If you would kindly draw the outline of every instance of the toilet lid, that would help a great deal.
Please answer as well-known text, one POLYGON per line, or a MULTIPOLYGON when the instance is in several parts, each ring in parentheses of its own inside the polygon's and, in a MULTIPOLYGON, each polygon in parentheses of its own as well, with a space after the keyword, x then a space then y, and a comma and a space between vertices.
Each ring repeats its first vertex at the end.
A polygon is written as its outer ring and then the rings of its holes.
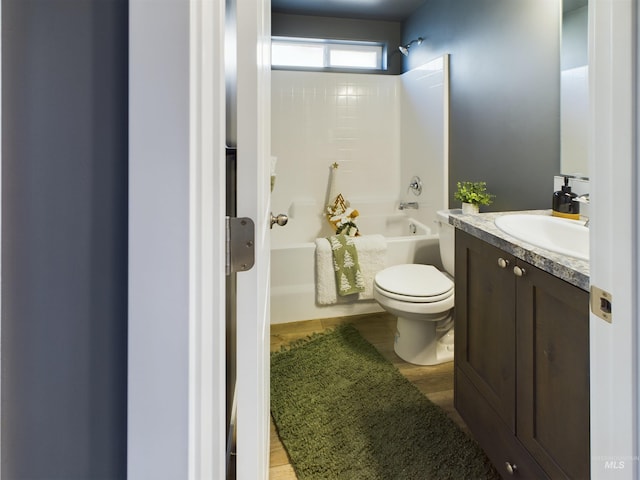
POLYGON ((414 297, 439 297, 452 292, 455 284, 446 276, 432 265, 412 264, 405 264, 390 267, 378 272, 375 277, 375 283, 382 289, 388 292, 403 296, 414 297))

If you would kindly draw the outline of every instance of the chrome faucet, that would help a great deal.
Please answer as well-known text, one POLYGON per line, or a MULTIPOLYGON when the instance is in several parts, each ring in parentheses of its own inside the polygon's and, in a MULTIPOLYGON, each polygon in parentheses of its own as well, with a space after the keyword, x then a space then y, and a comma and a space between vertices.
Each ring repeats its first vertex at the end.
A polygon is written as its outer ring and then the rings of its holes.
POLYGON ((399 210, 412 209, 418 209, 419 207, 418 202, 401 202, 399 205, 399 210))
MULTIPOLYGON (((590 198, 589 193, 585 193, 575 198, 575 200, 581 203, 587 204, 587 206, 590 202, 590 198)), ((585 227, 589 227, 589 218, 587 218, 585 223, 584 224, 585 227)))

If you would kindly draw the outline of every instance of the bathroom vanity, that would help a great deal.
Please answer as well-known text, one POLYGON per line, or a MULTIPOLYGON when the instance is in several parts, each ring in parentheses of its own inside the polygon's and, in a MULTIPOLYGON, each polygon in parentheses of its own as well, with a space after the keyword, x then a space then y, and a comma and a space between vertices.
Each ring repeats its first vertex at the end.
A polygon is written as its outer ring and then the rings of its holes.
POLYGON ((501 232, 494 224, 497 213, 454 216, 450 221, 456 228, 455 277, 455 406, 480 444, 504 478, 590 478, 589 434, 589 328, 588 261, 569 258, 536 248, 501 232))

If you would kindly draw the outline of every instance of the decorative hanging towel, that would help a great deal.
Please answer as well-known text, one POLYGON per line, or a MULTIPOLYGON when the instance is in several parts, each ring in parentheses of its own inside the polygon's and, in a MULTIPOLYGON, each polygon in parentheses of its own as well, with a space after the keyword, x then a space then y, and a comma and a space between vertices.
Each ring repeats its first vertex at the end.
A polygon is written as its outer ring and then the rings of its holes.
POLYGON ((351 237, 342 234, 328 237, 332 249, 337 290, 340 296, 345 296, 365 291, 365 282, 358 261, 358 254, 352 237, 351 237))
POLYGON ((344 234, 352 237, 360 235, 360 231, 355 222, 356 217, 360 214, 356 209, 350 207, 349 202, 345 199, 341 193, 336 194, 336 180, 338 164, 334 163, 331 167, 329 182, 329 191, 328 202, 325 210, 326 218, 332 226, 336 234, 344 234))

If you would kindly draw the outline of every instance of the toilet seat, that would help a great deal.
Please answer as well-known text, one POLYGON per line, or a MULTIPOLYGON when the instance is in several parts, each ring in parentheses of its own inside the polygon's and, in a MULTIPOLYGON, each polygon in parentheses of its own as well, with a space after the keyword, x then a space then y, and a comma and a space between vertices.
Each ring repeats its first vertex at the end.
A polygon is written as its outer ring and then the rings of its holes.
POLYGON ((381 271, 376 274, 374 282, 376 289, 383 296, 400 301, 414 303, 431 303, 440 302, 454 295, 454 283, 446 276, 432 265, 412 264, 405 264, 392 266, 381 271))

